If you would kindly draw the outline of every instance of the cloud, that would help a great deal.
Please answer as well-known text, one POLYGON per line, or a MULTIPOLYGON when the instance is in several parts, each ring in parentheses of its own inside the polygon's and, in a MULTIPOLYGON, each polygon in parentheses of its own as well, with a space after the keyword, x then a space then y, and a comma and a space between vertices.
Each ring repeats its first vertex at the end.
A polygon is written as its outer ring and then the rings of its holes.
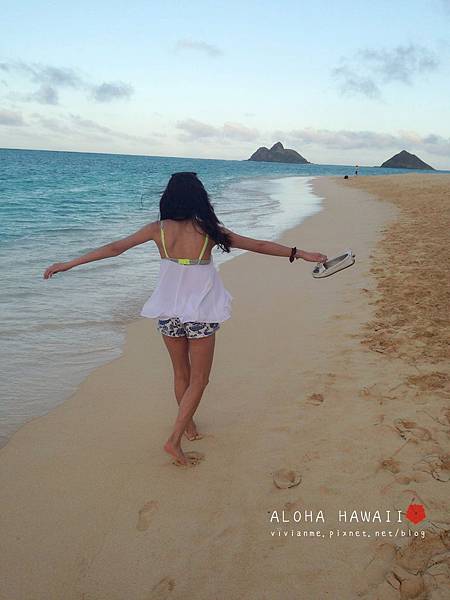
POLYGON ((417 78, 424 74, 430 73, 438 68, 439 62, 436 54, 423 46, 412 44, 402 45, 389 49, 361 49, 351 58, 341 58, 341 65, 332 69, 332 74, 337 81, 338 87, 343 94, 360 94, 373 99, 381 99, 381 85, 396 82, 411 86, 417 78))
POLYGON ((54 86, 48 85, 41 85, 34 93, 29 96, 31 100, 32 99, 41 104, 57 105, 59 101, 58 93, 54 86))
POLYGON ((448 157, 450 154, 450 138, 445 138, 441 136, 434 134, 430 134, 422 138, 422 142, 424 146, 430 153, 434 154, 448 157))
POLYGON ((65 134, 73 135, 74 131, 66 122, 59 118, 48 117, 44 115, 37 113, 33 113, 31 116, 35 125, 41 126, 41 127, 54 133, 65 134))
POLYGON ((8 110, 4 110, 0 109, 0 125, 7 126, 23 126, 24 122, 22 114, 20 113, 8 110))
POLYGON ((363 61, 378 75, 386 82, 397 81, 406 84, 411 85, 415 77, 423 73, 427 73, 434 70, 438 67, 439 62, 435 54, 426 48, 418 45, 410 44, 407 46, 401 46, 388 50, 384 49, 378 50, 362 50, 360 53, 363 61))
POLYGON ((309 128, 304 129, 272 132, 271 139, 286 139, 294 144, 346 151, 351 150, 378 149, 393 150, 409 149, 409 151, 426 151, 434 155, 446 156, 450 155, 450 139, 436 134, 421 135, 413 131, 403 131, 393 134, 363 130, 359 131, 343 130, 333 130, 309 128))
POLYGON ((112 82, 110 83, 103 83, 100 85, 93 88, 93 96, 97 102, 109 102, 116 99, 129 98, 133 93, 133 88, 129 85, 122 82, 112 82))
POLYGON ((345 151, 371 149, 387 149, 418 148, 425 149, 431 153, 442 155, 450 154, 450 139, 435 134, 421 135, 412 131, 401 131, 394 134, 364 130, 357 131, 347 130, 334 130, 309 128, 286 130, 278 130, 270 132, 261 132, 257 129, 248 127, 242 124, 233 122, 227 122, 217 127, 204 122, 189 118, 176 123, 176 127, 182 132, 178 137, 183 142, 205 141, 222 142, 236 141, 241 142, 256 142, 260 140, 285 140, 295 145, 308 146, 345 151))
POLYGON ((205 42, 188 39, 184 39, 178 41, 176 45, 176 49, 179 50, 197 51, 207 55, 211 57, 216 57, 223 54, 223 51, 219 47, 205 42))
POLYGON ((448 157, 450 153, 450 137, 445 137, 434 133, 420 134, 414 131, 400 131, 393 133, 379 132, 368 130, 339 130, 319 129, 311 127, 287 130, 265 131, 260 131, 239 123, 227 122, 220 126, 214 126, 204 122, 189 118, 176 123, 176 127, 181 131, 178 139, 184 142, 223 143, 242 142, 270 145, 275 141, 281 140, 285 145, 298 149, 303 155, 302 148, 320 153, 329 150, 341 152, 358 152, 363 156, 368 151, 378 151, 394 154, 403 149, 418 154, 426 153, 437 156, 448 157))
POLYGON ((153 142, 152 136, 141 136, 129 134, 103 125, 90 119, 87 119, 77 114, 69 113, 56 118, 43 115, 39 113, 32 113, 34 125, 50 132, 72 137, 76 136, 84 139, 89 138, 93 139, 110 140, 117 139, 148 144, 153 142))
POLYGON ((8 63, 0 63, 0 70, 9 73, 16 73, 21 74, 31 81, 41 85, 47 85, 57 87, 82 88, 85 84, 82 78, 73 70, 69 68, 63 68, 46 65, 39 63, 26 63, 22 61, 12 61, 8 63))
POLYGON ((183 135, 187 138, 192 140, 204 138, 212 138, 218 136, 218 129, 212 126, 194 119, 188 119, 177 122, 176 127, 183 131, 183 135))
POLYGON ((83 79, 73 70, 69 68, 60 68, 49 65, 20 63, 22 70, 31 74, 32 78, 38 83, 42 83, 55 86, 56 87, 81 88, 85 85, 83 79))
POLYGON ((193 141, 205 139, 244 141, 253 141, 260 137, 258 129, 249 128, 239 123, 231 122, 227 122, 221 127, 215 127, 206 123, 198 121, 194 119, 188 119, 177 122, 176 127, 183 132, 178 138, 183 141, 193 141))
POLYGON ((240 141, 254 141, 259 138, 260 135, 258 130, 254 128, 250 128, 238 123, 228 122, 223 125, 223 133, 224 137, 235 140, 240 141))
POLYGON ((103 82, 99 84, 94 83, 83 77, 73 69, 64 67, 56 67, 39 63, 28 63, 21 61, 0 62, 0 70, 7 74, 17 75, 37 86, 33 92, 22 96, 22 100, 35 102, 47 105, 59 105, 59 89, 70 89, 83 91, 96 102, 108 102, 120 99, 127 99, 133 94, 133 87, 121 81, 113 82, 103 82))
POLYGON ((108 137, 118 138, 130 141, 149 142, 150 138, 143 136, 138 136, 119 131, 100 124, 92 120, 83 118, 79 115, 74 114, 70 114, 69 117, 71 123, 79 130, 80 128, 86 131, 94 132, 102 134, 108 137))
POLYGON ((332 149, 348 150, 366 148, 378 148, 389 147, 396 144, 395 137, 390 134, 386 134, 367 131, 361 131, 339 130, 335 131, 323 129, 306 128, 299 130, 294 130, 287 132, 275 132, 273 137, 287 137, 296 141, 304 145, 316 145, 332 149))
POLYGON ((377 99, 381 97, 381 92, 377 84, 369 77, 360 75, 353 69, 345 65, 333 69, 332 73, 337 78, 340 91, 344 94, 361 94, 373 99, 377 99))
POLYGON ((78 129, 88 130, 103 134, 110 137, 117 135, 117 132, 106 126, 104 126, 90 119, 87 119, 76 114, 70 113, 69 118, 70 122, 78 129))

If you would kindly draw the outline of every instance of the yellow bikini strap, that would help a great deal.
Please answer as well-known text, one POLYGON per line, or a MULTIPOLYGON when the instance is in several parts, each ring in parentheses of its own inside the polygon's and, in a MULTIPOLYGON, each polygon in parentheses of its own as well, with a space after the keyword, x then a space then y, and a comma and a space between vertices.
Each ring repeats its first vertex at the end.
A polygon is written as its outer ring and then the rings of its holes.
POLYGON ((169 258, 166 247, 165 242, 164 230, 163 225, 163 221, 160 221, 160 228, 161 236, 161 240, 165 254, 165 258, 169 258))
POLYGON ((208 234, 206 234, 205 237, 204 243, 200 254, 198 260, 201 260, 203 256, 207 246, 208 242, 208 234))
MULTIPOLYGON (((165 243, 165 237, 164 232, 163 221, 160 221, 161 240, 165 255, 166 258, 170 258, 167 252, 166 246, 165 243)), ((198 260, 201 260, 203 256, 207 246, 209 238, 208 234, 206 234, 205 237, 204 243, 200 254, 198 260)), ((180 261, 190 261, 190 259, 177 259, 180 261)))

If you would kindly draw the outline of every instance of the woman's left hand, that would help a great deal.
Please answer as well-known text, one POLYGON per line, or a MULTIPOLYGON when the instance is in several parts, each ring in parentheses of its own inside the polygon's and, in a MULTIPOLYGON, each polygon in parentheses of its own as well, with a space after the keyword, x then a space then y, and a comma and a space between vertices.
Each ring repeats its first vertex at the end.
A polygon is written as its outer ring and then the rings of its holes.
POLYGON ((309 252, 300 250, 296 253, 295 257, 296 259, 301 258, 306 261, 310 262, 323 263, 327 261, 327 256, 321 253, 317 252, 309 252))
POLYGON ((71 267, 72 266, 68 263, 62 262, 58 263, 55 263, 48 267, 44 273, 44 279, 46 279, 50 278, 55 274, 59 272, 68 271, 71 267))

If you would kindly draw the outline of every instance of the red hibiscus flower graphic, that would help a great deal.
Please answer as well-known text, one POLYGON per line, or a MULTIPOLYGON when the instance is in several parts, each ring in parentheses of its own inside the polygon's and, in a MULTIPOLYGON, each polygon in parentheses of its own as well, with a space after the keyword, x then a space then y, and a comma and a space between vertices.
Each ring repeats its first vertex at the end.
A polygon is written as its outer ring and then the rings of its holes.
POLYGON ((414 524, 418 524, 426 518, 425 509, 422 504, 411 504, 408 506, 405 517, 414 524))

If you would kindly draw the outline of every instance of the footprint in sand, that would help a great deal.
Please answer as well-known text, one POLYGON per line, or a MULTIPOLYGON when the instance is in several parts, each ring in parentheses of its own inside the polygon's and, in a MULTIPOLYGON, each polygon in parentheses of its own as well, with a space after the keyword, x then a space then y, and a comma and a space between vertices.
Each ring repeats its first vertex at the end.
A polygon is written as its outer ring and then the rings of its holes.
POLYGON ((398 550, 395 566, 392 571, 392 576, 398 583, 398 589, 402 598, 417 598, 429 597, 430 589, 427 589, 426 582, 433 590, 432 598, 447 598, 448 596, 444 589, 449 589, 450 579, 442 569, 442 565, 448 561, 448 535, 450 529, 439 532, 428 531, 426 538, 415 538, 409 542, 407 546, 398 550))
MULTIPOLYGON (((419 411, 423 413, 429 417, 435 422, 441 425, 446 428, 448 428, 450 424, 450 408, 446 407, 443 407, 437 416, 430 413, 426 410, 419 411)), ((448 432, 448 429, 445 430, 448 432)))
POLYGON ((391 457, 386 459, 381 460, 378 469, 379 470, 381 469, 386 470, 394 474, 397 474, 401 472, 400 464, 398 461, 391 457))
POLYGON ((289 488, 294 487, 300 484, 302 478, 301 474, 294 470, 284 469, 279 469, 273 473, 273 481, 275 486, 280 489, 285 489, 289 488))
POLYGON ((138 521, 136 527, 137 531, 146 531, 149 527, 151 522, 151 518, 156 511, 159 507, 158 501, 151 500, 146 502, 143 507, 139 510, 138 517, 138 521))
POLYGON ((400 435, 404 439, 413 438, 420 441, 429 441, 432 439, 431 432, 427 429, 423 427, 419 426, 412 420, 398 418, 394 420, 394 426, 396 430, 400 435))
POLYGON ((384 387, 378 383, 372 383, 374 384, 367 385, 360 389, 358 393, 360 397, 366 397, 383 398, 385 391, 384 387))
POLYGON ((318 378, 316 375, 315 380, 318 381, 322 380, 322 383, 326 386, 333 386, 337 381, 347 379, 351 379, 350 376, 343 372, 338 374, 333 372, 322 373, 318 378))
POLYGON ((375 553, 363 572, 362 576, 358 575, 361 580, 355 582, 355 589, 358 594, 366 594, 370 589, 375 587, 382 583, 391 570, 395 560, 396 554, 396 547, 392 544, 388 543, 384 543, 376 549, 375 553))
POLYGON ((403 549, 388 544, 381 547, 377 552, 382 551, 381 557, 376 554, 369 565, 365 574, 368 578, 358 587, 359 595, 365 595, 371 587, 371 600, 389 600, 393 599, 406 600, 424 600, 431 597, 429 591, 433 590, 433 598, 443 600, 449 596, 446 592, 450 579, 442 568, 442 564, 447 563, 449 546, 447 540, 450 529, 439 533, 428 531, 426 538, 414 538, 403 549))
POLYGON ((324 401, 324 397, 323 394, 319 393, 313 393, 306 399, 306 403, 316 406, 322 405, 324 401))
POLYGON ((372 591, 371 590, 371 595, 364 595, 364 600, 400 600, 400 597, 397 589, 396 589, 386 579, 372 591))
POLYGON ((303 505, 304 507, 305 503, 303 499, 297 499, 296 501, 292 502, 286 502, 283 507, 285 511, 295 512, 296 510, 300 511, 303 505))
POLYGON ((444 454, 440 455, 436 454, 431 454, 424 457, 415 464, 413 468, 418 471, 422 471, 431 475, 435 479, 442 482, 446 482, 450 481, 450 454, 444 454))
POLYGON ((408 485, 413 482, 419 483, 423 483, 429 480, 428 476, 424 473, 414 473, 406 472, 408 473, 403 473, 396 476, 395 479, 396 482, 403 485, 408 485))
POLYGON ((413 541, 403 548, 398 551, 397 564, 411 572, 424 572, 428 565, 431 558, 438 548, 443 547, 440 541, 439 535, 428 532, 428 536, 422 539, 418 538, 414 538, 413 541))
POLYGON ((418 600, 424 598, 425 586, 424 580, 422 574, 416 574, 412 573, 398 565, 395 565, 387 578, 388 583, 390 583, 392 587, 399 591, 401 600, 417 599, 418 600))
POLYGON ((439 423, 440 423, 445 426, 446 426, 450 425, 450 408, 446 407, 442 408, 439 415, 437 419, 439 423))
MULTIPOLYGON (((335 385, 337 377, 336 373, 328 372, 330 373, 320 374, 321 375, 314 374, 314 385, 318 385, 319 389, 323 389, 325 393, 331 389, 335 385)), ((310 405, 319 406, 323 404, 324 400, 324 393, 318 392, 314 392, 307 396, 305 402, 310 405)))
POLYGON ((178 467, 185 468, 189 468, 195 466, 197 466, 200 462, 204 460, 206 454, 196 451, 183 452, 188 460, 188 465, 179 462, 173 459, 172 464, 178 467))
POLYGON ((431 373, 420 375, 412 375, 407 378, 407 382, 412 385, 416 386, 420 389, 424 391, 434 390, 441 389, 450 389, 450 377, 448 374, 436 371, 431 373))
POLYGON ((175 589, 175 580, 168 577, 164 577, 152 588, 151 593, 147 600, 166 600, 171 592, 175 589))

